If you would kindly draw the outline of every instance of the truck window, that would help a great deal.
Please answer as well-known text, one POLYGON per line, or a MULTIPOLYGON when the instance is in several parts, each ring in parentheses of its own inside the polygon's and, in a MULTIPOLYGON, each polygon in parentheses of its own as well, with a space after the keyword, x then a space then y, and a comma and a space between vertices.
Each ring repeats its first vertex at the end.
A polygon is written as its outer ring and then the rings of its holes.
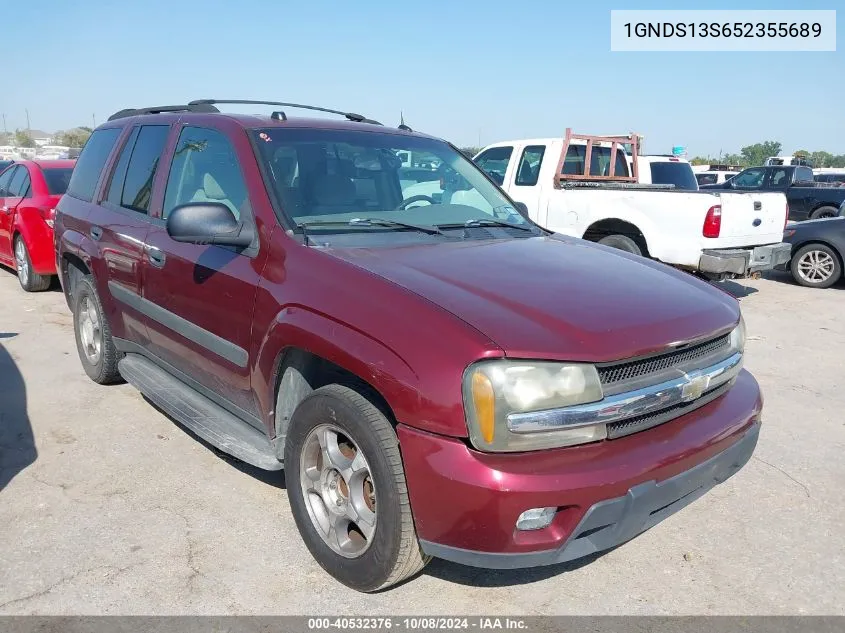
POLYGON ((698 182, 695 178, 689 163, 683 162, 653 162, 649 165, 651 173, 651 180, 652 184, 668 185, 674 185, 676 189, 694 191, 698 189, 698 182))
POLYGON ((776 169, 772 171, 771 182, 771 187, 786 187, 789 183, 789 174, 788 170, 784 169, 776 169))
POLYGON ((765 174, 765 170, 761 168, 754 168, 742 172, 733 178, 732 182, 736 187, 753 188, 758 188, 762 186, 765 174))
POLYGON ((716 184, 718 178, 717 174, 699 173, 701 174, 696 174, 696 179, 699 185, 716 184))
POLYGON ((523 151, 517 172, 515 184, 519 186, 533 186, 537 184, 541 165, 545 150, 545 146, 541 145, 527 146, 523 151))
MULTIPOLYGON (((564 174, 585 175, 586 145, 569 145, 561 173, 564 174)), ((602 147, 593 145, 591 153, 590 176, 608 176, 610 172, 610 159, 612 151, 610 147, 602 147)), ((628 176, 629 172, 625 153, 617 150, 614 176, 628 176)))
POLYGON ((813 182, 813 174, 812 170, 808 167, 801 166, 796 168, 795 177, 794 182, 798 183, 801 182, 813 182))
POLYGON ((483 152, 475 159, 475 163, 493 179, 499 185, 503 185, 507 166, 513 151, 513 147, 509 146, 496 147, 491 148, 483 152))

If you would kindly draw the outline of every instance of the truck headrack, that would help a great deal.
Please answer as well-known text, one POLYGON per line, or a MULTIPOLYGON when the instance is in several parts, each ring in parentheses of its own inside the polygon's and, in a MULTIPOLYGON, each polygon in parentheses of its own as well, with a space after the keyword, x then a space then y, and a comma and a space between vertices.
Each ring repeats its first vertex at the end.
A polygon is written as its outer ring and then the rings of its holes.
POLYGON ((562 188, 566 181, 595 181, 629 183, 638 183, 638 168, 636 159, 632 160, 631 165, 632 175, 619 175, 615 173, 617 154, 625 144, 631 147, 631 157, 639 156, 639 135, 632 133, 626 136, 607 136, 576 134, 571 129, 567 127, 563 145, 554 178, 554 188, 562 188), (570 145, 573 140, 586 141, 586 146, 584 160, 584 174, 564 174, 563 170, 570 145), (611 147, 608 175, 590 173, 593 145, 609 143, 611 147))

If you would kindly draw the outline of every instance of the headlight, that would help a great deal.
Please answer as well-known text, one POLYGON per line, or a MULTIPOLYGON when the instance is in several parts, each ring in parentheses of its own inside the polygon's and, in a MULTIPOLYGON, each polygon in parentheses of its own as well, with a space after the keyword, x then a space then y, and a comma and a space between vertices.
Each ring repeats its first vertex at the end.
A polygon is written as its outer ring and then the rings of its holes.
POLYGON ((495 360, 477 363, 468 369, 464 377, 463 391, 471 442, 477 449, 488 451, 522 451, 565 446, 595 441, 606 438, 605 424, 593 424, 549 431, 541 430, 544 410, 600 401, 603 395, 597 370, 593 365, 532 361, 495 360))
POLYGON ((730 334, 730 345, 733 350, 743 354, 746 340, 746 329, 743 317, 741 315, 739 323, 730 334))

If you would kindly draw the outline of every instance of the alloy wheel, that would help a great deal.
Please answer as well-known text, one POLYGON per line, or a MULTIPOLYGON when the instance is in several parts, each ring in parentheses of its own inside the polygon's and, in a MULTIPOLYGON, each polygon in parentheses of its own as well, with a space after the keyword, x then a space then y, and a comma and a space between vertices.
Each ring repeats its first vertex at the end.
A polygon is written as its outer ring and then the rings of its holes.
POLYGON ((797 264, 797 271, 799 276, 808 283, 814 284, 818 284, 828 280, 835 270, 835 263, 832 257, 826 252, 817 250, 811 250, 804 254, 799 260, 797 264))
POLYGON ((29 281, 29 268, 27 260, 26 248, 22 239, 18 238, 15 245, 15 254, 16 266, 20 282, 22 286, 26 287, 29 281))
POLYGON ((96 306, 89 296, 86 295, 80 298, 80 311, 78 321, 79 336, 82 343, 83 350, 88 360, 92 365, 96 365, 99 361, 101 353, 102 343, 102 333, 99 316, 96 306))

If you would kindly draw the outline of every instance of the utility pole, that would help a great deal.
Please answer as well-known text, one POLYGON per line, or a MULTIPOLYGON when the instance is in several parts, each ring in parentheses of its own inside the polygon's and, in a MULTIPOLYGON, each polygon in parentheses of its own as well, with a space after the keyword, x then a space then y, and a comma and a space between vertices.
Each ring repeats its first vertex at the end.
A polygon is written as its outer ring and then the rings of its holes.
POLYGON ((92 129, 96 128, 96 122, 95 113, 92 113, 92 129))
POLYGON ((30 121, 28 109, 25 109, 27 125, 27 131, 29 134, 31 129, 30 125, 30 121))
POLYGON ((2 114, 3 124, 3 129, 4 135, 7 135, 8 133, 6 125, 6 117, 5 113, 2 114))

